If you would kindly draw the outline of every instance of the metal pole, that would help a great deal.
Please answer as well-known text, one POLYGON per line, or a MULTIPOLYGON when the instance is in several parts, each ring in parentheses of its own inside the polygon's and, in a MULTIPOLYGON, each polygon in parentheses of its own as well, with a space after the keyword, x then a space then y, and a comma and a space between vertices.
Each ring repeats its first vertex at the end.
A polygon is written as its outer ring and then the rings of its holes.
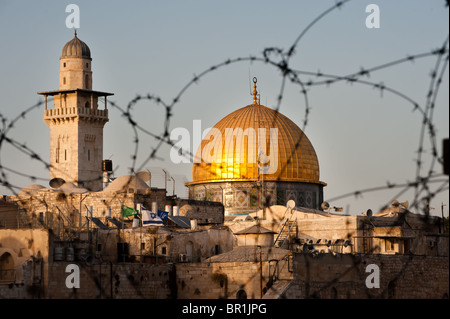
POLYGON ((142 265, 142 219, 141 208, 141 204, 137 204, 139 213, 140 217, 141 215, 140 226, 140 262, 142 265))
POLYGON ((260 256, 260 297, 262 300, 263 295, 262 280, 263 282, 262 269, 262 247, 260 246, 256 246, 259 248, 260 256))
POLYGON ((173 184, 173 194, 171 195, 175 195, 175 180, 171 175, 171 177, 173 184))
POLYGON ((164 185, 166 193, 167 193, 167 171, 163 169, 162 169, 164 173, 164 177, 165 183, 164 185))

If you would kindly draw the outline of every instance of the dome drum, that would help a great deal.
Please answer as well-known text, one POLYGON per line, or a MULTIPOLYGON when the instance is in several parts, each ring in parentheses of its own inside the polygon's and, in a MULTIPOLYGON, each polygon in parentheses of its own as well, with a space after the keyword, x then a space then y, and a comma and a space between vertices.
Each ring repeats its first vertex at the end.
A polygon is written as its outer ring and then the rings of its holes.
POLYGON ((320 205, 323 201, 323 184, 319 184, 298 182, 276 182, 272 181, 262 183, 247 181, 235 181, 231 182, 216 182, 189 184, 189 198, 202 201, 212 201, 224 203, 225 215, 235 215, 251 213, 261 209, 265 206, 280 205, 286 205, 287 201, 294 200, 297 206, 316 209, 320 209, 320 205))

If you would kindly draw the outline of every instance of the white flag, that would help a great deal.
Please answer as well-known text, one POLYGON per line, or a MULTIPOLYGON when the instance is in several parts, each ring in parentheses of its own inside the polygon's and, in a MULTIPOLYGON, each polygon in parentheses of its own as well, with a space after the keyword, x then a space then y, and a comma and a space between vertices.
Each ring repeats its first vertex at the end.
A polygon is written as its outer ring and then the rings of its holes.
POLYGON ((161 218, 155 213, 154 213, 142 206, 141 207, 142 220, 142 224, 145 228, 145 226, 163 226, 164 224, 161 218))

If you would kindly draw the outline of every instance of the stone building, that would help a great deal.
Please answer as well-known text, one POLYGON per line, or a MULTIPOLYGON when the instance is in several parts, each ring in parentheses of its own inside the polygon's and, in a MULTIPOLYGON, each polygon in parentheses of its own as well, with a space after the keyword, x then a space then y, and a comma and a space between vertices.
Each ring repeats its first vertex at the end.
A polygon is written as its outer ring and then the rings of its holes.
POLYGON ((449 298, 448 235, 445 231, 442 218, 418 215, 398 203, 376 214, 354 215, 339 214, 321 210, 323 184, 319 179, 319 166, 314 149, 304 133, 291 121, 279 113, 260 105, 255 84, 253 104, 232 113, 219 122, 199 147, 202 161, 193 165, 193 181, 189 184, 190 200, 167 196, 167 190, 152 187, 145 173, 121 176, 102 185, 102 127, 108 120, 106 98, 109 93, 93 91, 90 49, 76 36, 64 46, 61 58, 60 91, 41 92, 46 98, 45 121, 51 132, 51 187, 35 184, 24 187, 18 194, 0 199, 0 298, 107 298, 116 299, 139 298, 165 299, 224 298, 230 299, 293 298, 449 298), (123 216, 123 206, 133 209, 144 206, 152 212, 167 211, 167 217, 157 226, 143 226, 143 216, 123 216), (377 265, 382 274, 379 288, 373 289, 366 286, 367 265, 377 265), (70 286, 68 269, 78 268, 78 287, 70 286), (98 110, 99 97, 105 97, 105 110, 98 110), (53 96, 54 109, 47 108, 48 96, 53 96), (217 155, 217 161, 208 162, 208 156, 217 155))
POLYGON ((60 86, 59 90, 41 92, 37 93, 43 95, 45 99, 44 121, 50 129, 50 178, 60 178, 67 182, 95 191, 103 189, 102 176, 103 144, 103 127, 108 122, 107 97, 114 94, 93 90, 92 61, 90 50, 86 44, 78 38, 76 32, 74 38, 63 47, 62 54, 60 58, 60 86), (48 97, 53 97, 53 108, 48 107, 48 97), (104 109, 99 108, 100 99, 104 98, 104 109))
POLYGON ((323 199, 323 188, 326 184, 319 180, 319 162, 314 149, 308 138, 297 125, 281 113, 261 105, 257 96, 256 83, 254 78, 254 103, 231 113, 218 122, 204 138, 196 153, 192 171, 192 182, 188 183, 190 199, 222 202, 225 208, 225 215, 242 214, 247 214, 272 205, 284 205, 290 200, 294 200, 297 206, 319 209, 323 199))

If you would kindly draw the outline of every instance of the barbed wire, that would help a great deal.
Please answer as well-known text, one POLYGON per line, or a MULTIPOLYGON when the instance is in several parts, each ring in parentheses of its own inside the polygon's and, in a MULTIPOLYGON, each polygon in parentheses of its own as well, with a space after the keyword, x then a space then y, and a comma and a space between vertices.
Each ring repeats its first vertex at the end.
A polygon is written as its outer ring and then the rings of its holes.
MULTIPOLYGON (((415 182, 403 184, 404 187, 415 187, 414 203, 418 204, 419 185, 423 184, 423 188, 427 193, 425 197, 432 198, 437 194, 429 190, 427 184, 434 173, 435 163, 443 163, 442 157, 438 155, 435 130, 433 119, 436 100, 443 77, 447 70, 448 60, 448 37, 438 49, 412 55, 367 68, 362 68, 356 72, 345 75, 335 75, 322 72, 314 72, 296 69, 290 65, 290 58, 295 55, 296 49, 304 35, 318 22, 336 9, 341 9, 349 0, 337 2, 331 7, 315 18, 299 35, 287 51, 276 47, 265 48, 260 56, 240 57, 223 61, 204 70, 187 82, 169 103, 154 94, 138 95, 132 99, 124 109, 112 101, 108 101, 109 105, 118 110, 132 128, 134 149, 131 159, 130 173, 135 173, 143 169, 148 162, 157 158, 158 151, 164 144, 176 148, 175 144, 170 138, 170 121, 174 114, 174 109, 184 95, 194 84, 198 84, 200 80, 209 74, 230 65, 243 62, 257 62, 272 66, 280 72, 282 80, 275 110, 277 115, 280 109, 287 79, 292 83, 300 86, 300 92, 304 97, 304 116, 302 130, 306 129, 311 108, 308 99, 308 88, 324 85, 328 86, 343 81, 347 83, 371 86, 380 91, 381 97, 385 91, 395 95, 412 104, 414 111, 419 111, 422 116, 422 126, 417 153, 415 182), (404 63, 426 58, 437 56, 436 65, 430 75, 431 79, 426 102, 424 107, 405 94, 381 82, 375 83, 365 79, 375 72, 396 66, 404 63), (132 112, 138 103, 147 100, 162 106, 165 112, 163 132, 159 134, 152 132, 133 118, 132 112), (137 165, 139 145, 139 132, 151 137, 157 141, 141 164, 137 165), (421 176, 422 160, 425 150, 424 146, 426 130, 427 130, 432 149, 432 156, 428 172, 425 176, 421 176), (300 76, 313 76, 320 80, 303 80, 300 76)), ((5 142, 29 157, 42 163, 46 169, 50 170, 50 164, 24 143, 19 142, 8 136, 12 128, 31 111, 43 105, 43 100, 23 111, 10 122, 0 113, 0 118, 3 126, 0 137, 0 154, 5 142)), ((46 179, 33 175, 24 173, 2 164, 0 157, 1 184, 14 192, 21 189, 20 186, 12 184, 7 176, 6 172, 21 176, 28 176, 32 182, 46 179)), ((364 193, 376 190, 389 189, 390 185, 358 190, 344 195, 334 197, 329 200, 341 199, 347 196, 359 196, 364 193)), ((179 148, 180 155, 187 156, 193 163, 194 153, 179 148)), ((292 159, 293 152, 281 168, 279 175, 283 173, 292 159)), ((300 147, 302 136, 295 144, 296 149, 300 147)))
MULTIPOLYGON (((134 174, 145 168, 150 161, 158 158, 158 154, 164 145, 178 147, 170 138, 170 128, 171 120, 176 114, 175 108, 180 102, 185 93, 209 74, 238 63, 260 63, 269 66, 280 72, 281 82, 279 91, 276 101, 275 114, 279 114, 288 81, 300 88, 299 92, 303 97, 304 116, 301 129, 305 131, 309 123, 309 116, 312 110, 309 99, 309 92, 319 86, 330 86, 340 82, 363 85, 379 90, 381 98, 386 92, 399 97, 412 105, 412 110, 421 114, 421 127, 417 151, 416 172, 412 182, 393 183, 351 191, 327 200, 334 201, 349 197, 359 198, 364 194, 378 191, 400 189, 391 199, 395 199, 410 190, 414 190, 414 196, 411 207, 419 209, 428 217, 429 213, 427 206, 430 200, 442 192, 449 190, 449 180, 445 175, 436 173, 436 164, 443 164, 443 159, 439 156, 434 118, 436 103, 443 79, 448 69, 449 52, 448 47, 448 38, 436 49, 400 58, 344 75, 340 75, 296 69, 291 60, 304 35, 323 19, 337 9, 341 9, 351 0, 339 1, 319 15, 303 29, 287 51, 277 47, 266 47, 259 55, 229 59, 213 65, 194 75, 174 96, 169 103, 153 93, 135 96, 124 108, 114 101, 107 101, 108 105, 119 112, 132 129, 133 152, 131 156, 130 174, 134 174), (410 62, 436 57, 436 63, 430 75, 430 81, 424 105, 420 104, 408 95, 382 82, 375 83, 366 79, 378 71, 389 69, 410 62), (155 133, 136 119, 133 115, 139 103, 145 101, 151 102, 164 109, 163 133, 155 133), (140 147, 140 133, 157 140, 148 153, 138 165, 138 155, 140 147), (427 172, 422 174, 425 155, 431 155, 430 165, 427 172), (431 148, 431 154, 425 152, 426 137, 428 137, 431 148), (313 77, 317 80, 307 79, 303 77, 313 77), (439 186, 432 189, 432 184, 439 186)), ((30 147, 11 136, 14 126, 33 110, 40 109, 44 102, 40 101, 23 111, 16 117, 10 121, 0 112, 0 119, 2 127, 0 131, 0 155, 4 154, 3 149, 8 144, 34 161, 40 162, 49 172, 51 164, 30 147)), ((23 188, 11 182, 9 175, 28 177, 33 183, 39 180, 49 180, 32 174, 28 174, 3 164, 0 156, 0 184, 15 193, 23 188)), ((195 156, 193 152, 187 151, 179 147, 178 151, 194 163, 195 156)), ((295 153, 291 153, 286 163, 282 165, 279 176, 286 170, 295 153)), ((302 136, 295 143, 296 150, 300 147, 302 136)), ((270 201, 267 197, 263 202, 266 207, 270 201)), ((276 214, 268 206, 269 214, 276 214)), ((387 204, 380 209, 388 208, 387 204)), ((355 261, 354 268, 359 265, 355 261)))

